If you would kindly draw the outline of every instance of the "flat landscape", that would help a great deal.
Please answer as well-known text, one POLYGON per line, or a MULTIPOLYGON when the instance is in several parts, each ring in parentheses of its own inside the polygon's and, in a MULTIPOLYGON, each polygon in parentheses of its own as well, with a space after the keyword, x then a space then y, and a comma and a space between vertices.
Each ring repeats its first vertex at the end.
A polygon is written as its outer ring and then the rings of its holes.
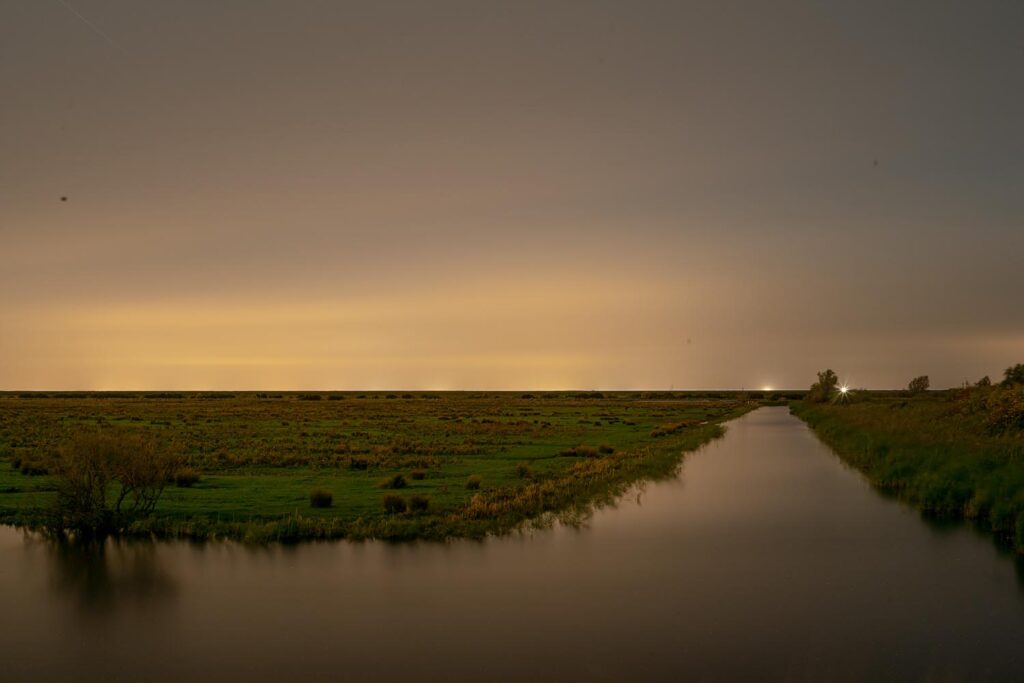
POLYGON ((764 402, 739 393, 708 394, 563 392, 559 393, 166 393, 29 393, 0 395, 0 521, 30 527, 44 527, 52 515, 58 484, 54 475, 62 450, 83 434, 105 433, 148 438, 174 454, 177 464, 152 513, 130 521, 125 535, 206 539, 216 537, 266 542, 321 538, 443 539, 505 532, 528 522, 542 525, 557 515, 568 521, 584 517, 595 503, 610 501, 635 480, 673 475, 684 453, 722 434, 721 424, 764 402))

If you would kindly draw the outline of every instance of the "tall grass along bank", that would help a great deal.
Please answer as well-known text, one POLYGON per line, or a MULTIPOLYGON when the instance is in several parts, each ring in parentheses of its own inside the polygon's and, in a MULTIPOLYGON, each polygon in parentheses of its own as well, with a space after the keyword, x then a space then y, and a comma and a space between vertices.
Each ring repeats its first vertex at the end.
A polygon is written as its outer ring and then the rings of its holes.
POLYGON ((895 493, 900 498, 933 515, 969 519, 990 530, 1024 554, 1024 434, 1018 429, 995 428, 988 404, 993 402, 988 395, 978 409, 980 392, 994 391, 978 388, 930 394, 912 398, 893 396, 868 396, 848 404, 793 403, 791 411, 809 424, 816 433, 848 463, 865 474, 876 487, 895 493))

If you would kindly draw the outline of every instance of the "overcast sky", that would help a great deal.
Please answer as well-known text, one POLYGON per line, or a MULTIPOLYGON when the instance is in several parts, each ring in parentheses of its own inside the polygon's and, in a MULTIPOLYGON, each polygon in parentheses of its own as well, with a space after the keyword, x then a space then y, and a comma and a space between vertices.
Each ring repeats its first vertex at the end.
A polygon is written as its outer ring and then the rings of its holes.
POLYGON ((925 372, 936 386, 955 385, 1024 361, 1024 4, 1019 0, 804 2, 156 2, 100 0, 0 0, 0 389, 231 388, 805 388, 826 365, 857 386, 896 387, 925 372))

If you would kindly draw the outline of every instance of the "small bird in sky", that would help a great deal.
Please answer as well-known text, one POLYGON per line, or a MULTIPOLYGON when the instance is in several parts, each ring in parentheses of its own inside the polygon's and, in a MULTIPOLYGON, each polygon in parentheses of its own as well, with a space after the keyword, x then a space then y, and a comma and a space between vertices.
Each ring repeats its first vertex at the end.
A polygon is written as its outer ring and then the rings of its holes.
POLYGON ((65 202, 68 200, 67 196, 61 196, 60 199, 60 201, 65 202))
POLYGON ((877 167, 879 163, 877 158, 873 160, 873 165, 877 167))

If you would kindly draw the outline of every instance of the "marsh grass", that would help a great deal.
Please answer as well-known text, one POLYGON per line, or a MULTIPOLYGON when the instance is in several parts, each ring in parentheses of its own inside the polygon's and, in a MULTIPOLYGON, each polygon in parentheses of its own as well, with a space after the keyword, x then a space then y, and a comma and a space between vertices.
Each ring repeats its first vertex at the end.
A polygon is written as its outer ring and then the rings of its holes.
POLYGON ((530 479, 534 477, 535 473, 528 463, 524 462, 521 462, 516 465, 515 471, 518 478, 523 479, 530 479))
POLYGON ((178 470, 174 476, 174 482, 177 487, 182 488, 189 488, 198 483, 201 479, 201 475, 199 471, 193 468, 187 467, 178 470))
POLYGON ((232 398, 185 393, 171 400, 152 400, 141 394, 87 394, 80 398, 36 397, 27 400, 0 392, 0 460, 12 466, 0 465, 0 522, 37 527, 53 504, 56 478, 45 466, 68 435, 84 430, 125 426, 180 445, 184 462, 202 476, 200 486, 169 487, 152 513, 131 521, 121 534, 167 538, 231 538, 258 543, 327 538, 440 539, 505 533, 523 524, 543 524, 554 518, 577 519, 592 505, 606 500, 623 482, 656 475, 680 460, 681 452, 712 438, 714 425, 696 426, 702 421, 718 422, 740 414, 753 406, 725 398, 605 393, 604 398, 539 392, 524 400, 517 394, 416 394, 397 400, 370 393, 342 405, 325 400, 300 401, 297 394, 237 394, 232 398), (405 480, 407 512, 415 495, 429 499, 428 507, 413 514, 396 514, 383 509, 380 481, 405 480), (334 493, 333 507, 296 510, 295 503, 309 497, 312 484, 334 493), (650 431, 659 425, 684 421, 694 425, 651 442, 650 431), (564 457, 557 456, 570 443, 607 445, 614 453, 591 445, 564 457), (617 466, 579 469, 580 463, 597 463, 614 458, 617 466), (39 463, 41 472, 33 477, 19 473, 26 464, 39 463), (472 474, 480 478, 479 488, 466 488, 472 474), (479 515, 480 510, 507 511, 493 517, 479 515))
POLYGON ((379 488, 392 489, 401 489, 406 488, 408 484, 405 478, 402 474, 394 474, 382 480, 379 484, 379 488))
POLYGON ((397 514, 406 512, 407 504, 405 500, 402 496, 395 494, 386 494, 383 499, 383 506, 385 511, 389 514, 397 514))
POLYGON ((570 457, 593 458, 598 457, 600 453, 598 448, 584 444, 579 445, 559 452, 562 457, 570 457))
POLYGON ((931 515, 971 519, 1014 545, 1019 552, 1024 552, 1024 439, 1019 432, 991 433, 984 413, 963 410, 962 397, 954 391, 934 395, 920 395, 914 398, 870 397, 849 405, 793 403, 792 411, 803 420, 850 465, 863 472, 876 487, 890 492, 931 515))

